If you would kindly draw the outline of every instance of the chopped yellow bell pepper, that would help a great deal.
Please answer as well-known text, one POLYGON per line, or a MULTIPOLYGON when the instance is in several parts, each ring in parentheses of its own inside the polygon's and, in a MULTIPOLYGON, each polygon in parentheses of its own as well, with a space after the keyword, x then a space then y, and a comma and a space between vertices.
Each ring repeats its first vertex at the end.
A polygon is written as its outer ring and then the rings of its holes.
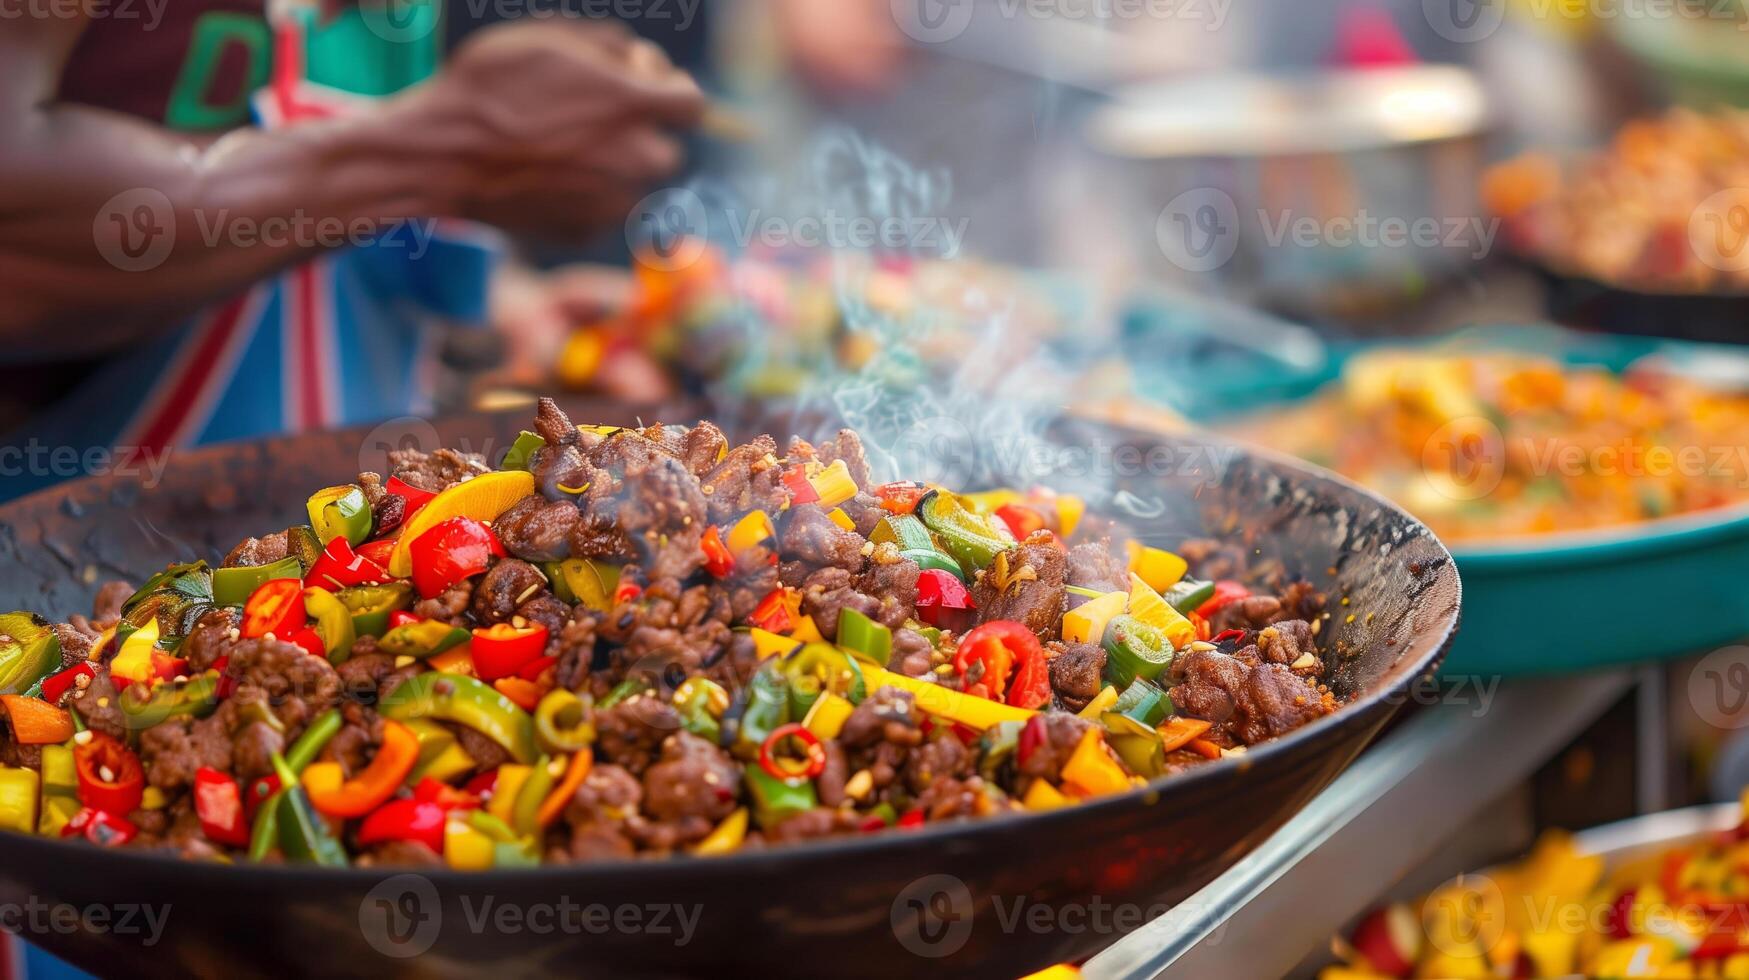
POLYGON ((817 503, 821 508, 833 508, 854 497, 859 490, 843 460, 837 460, 820 472, 809 477, 808 480, 820 498, 817 503))
POLYGON ((1125 592, 1111 592, 1089 601, 1064 614, 1062 621, 1062 635, 1065 642, 1101 644, 1107 625, 1111 619, 1123 614, 1129 598, 1125 592))
POLYGON ((737 556, 775 537, 775 528, 768 514, 762 510, 755 510, 746 515, 729 530, 724 539, 724 543, 731 554, 737 556))
POLYGON ((493 868, 495 853, 494 842, 486 835, 461 819, 453 817, 445 823, 444 844, 444 857, 447 864, 453 869, 465 871, 483 871, 493 868))
POLYGON ((846 531, 855 531, 856 527, 855 523, 841 507, 835 507, 827 515, 829 519, 846 531))
POLYGON ((486 807, 487 812, 508 823, 513 819, 515 801, 521 788, 533 773, 533 765, 506 764, 499 767, 497 779, 486 807))
POLYGON ((154 676, 152 654, 160 638, 160 625, 154 617, 150 622, 127 637, 111 664, 111 676, 124 679, 131 683, 148 683, 154 676))
POLYGON ((1098 728, 1088 728, 1063 768, 1062 775, 1063 782, 1089 796, 1109 795, 1126 791, 1132 787, 1129 775, 1107 751, 1102 730, 1098 728))
POLYGON ((693 848, 693 854, 701 856, 710 856, 728 854, 738 850, 744 841, 749 823, 749 810, 743 807, 737 809, 721 822, 709 835, 693 848))
POLYGON ((1027 721, 1038 712, 1009 705, 946 688, 938 684, 868 665, 861 667, 870 693, 883 687, 893 687, 913 693, 918 708, 928 713, 982 731, 1004 721, 1027 721))
POLYGON ((808 643, 825 642, 815 622, 811 616, 803 616, 798 620, 796 625, 791 631, 790 635, 793 639, 808 643))
POLYGON ((755 644, 758 659, 763 660, 776 656, 786 655, 799 647, 803 643, 798 637, 781 635, 756 627, 750 629, 749 634, 755 644))
POLYGON ((1059 533, 1066 538, 1073 535, 1085 512, 1085 502, 1081 497, 1074 495, 1059 495, 1056 500, 1059 523, 1059 533))
POLYGON ((1175 649, 1181 649, 1196 639, 1196 630, 1193 624, 1166 601, 1136 573, 1131 573, 1132 590, 1128 598, 1129 614, 1139 621, 1161 630, 1172 643, 1175 649))
POLYGON ((1070 805, 1072 801, 1046 780, 1042 779, 1035 779, 1022 798, 1023 805, 1029 810, 1052 810, 1070 805))
POLYGON ((847 699, 837 694, 828 691, 821 694, 812 705, 803 721, 803 725, 814 735, 823 740, 836 738, 853 711, 855 706, 847 699))
POLYGON ((1101 690, 1078 714, 1081 718, 1092 721, 1099 721, 1102 715, 1113 707, 1120 696, 1118 691, 1112 685, 1106 685, 1101 690))
POLYGON ((1127 547, 1129 554, 1129 569, 1156 592, 1162 592, 1182 579, 1188 568, 1187 562, 1178 555, 1160 549, 1144 546, 1138 542, 1130 541, 1127 547))

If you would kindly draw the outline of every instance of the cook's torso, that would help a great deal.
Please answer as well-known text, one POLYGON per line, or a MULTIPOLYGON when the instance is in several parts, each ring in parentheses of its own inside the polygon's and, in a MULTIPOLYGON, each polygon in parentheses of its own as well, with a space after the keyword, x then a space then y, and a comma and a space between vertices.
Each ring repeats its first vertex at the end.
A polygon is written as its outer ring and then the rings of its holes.
POLYGON ((116 0, 106 6, 106 15, 93 19, 71 56, 62 77, 62 99, 124 112, 188 132, 218 132, 248 123, 250 94, 267 81, 272 51, 271 36, 265 14, 266 0, 175 0, 152 3, 142 0, 116 0))

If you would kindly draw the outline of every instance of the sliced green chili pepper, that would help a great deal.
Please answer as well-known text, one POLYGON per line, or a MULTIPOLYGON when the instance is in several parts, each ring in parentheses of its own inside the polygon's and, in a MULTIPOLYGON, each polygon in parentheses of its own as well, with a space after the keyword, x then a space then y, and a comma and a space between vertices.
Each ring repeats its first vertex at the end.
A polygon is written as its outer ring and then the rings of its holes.
POLYGON ((1106 741, 1131 771, 1145 778, 1155 778, 1165 772, 1165 761, 1162 741, 1158 733, 1151 730, 1147 734, 1135 733, 1116 734, 1108 732, 1106 741))
POLYGON ((277 807, 280 848, 288 859, 330 867, 345 867, 350 863, 345 848, 329 831, 326 823, 311 803, 299 780, 299 776, 285 758, 274 752, 272 760, 283 787, 277 807))
POLYGON ((892 632, 890 628, 871 619, 860 611, 845 607, 839 614, 837 634, 838 645, 859 654, 865 655, 865 659, 884 666, 890 658, 892 646, 892 632))
POLYGON ((354 547, 368 539, 372 530, 373 516, 371 508, 361 488, 355 485, 342 485, 321 490, 309 498, 307 506, 311 527, 320 543, 324 545, 335 538, 343 536, 354 547))
POLYGON ((276 562, 259 566, 219 568, 212 573, 212 595, 214 603, 221 606, 243 606, 251 595, 266 582, 278 579, 302 579, 305 566, 295 557, 287 557, 276 562))
POLYGON ((996 555, 1015 546, 1012 535, 997 527, 992 519, 978 514, 966 507, 956 495, 933 489, 920 500, 916 512, 926 527, 938 537, 944 550, 960 563, 964 577, 969 580, 976 572, 989 566, 996 555))
POLYGON ((529 714, 492 687, 465 675, 429 672, 406 679, 379 704, 378 710, 384 717, 400 721, 419 718, 431 718, 455 722, 476 730, 504 747, 518 763, 530 764, 537 755, 534 721, 529 714))
POLYGON ((935 551, 935 542, 928 528, 916 516, 909 514, 891 514, 881 518, 870 535, 870 541, 876 544, 889 543, 895 544, 901 551, 916 550, 935 551))
POLYGON ((1175 652, 1171 642, 1161 630, 1126 614, 1113 618, 1105 629, 1103 645, 1108 653, 1105 677, 1114 687, 1127 688, 1139 677, 1151 680, 1163 673, 1172 662, 1175 652))
POLYGON ((204 718, 218 707, 217 693, 221 676, 218 671, 208 671, 183 683, 160 682, 155 685, 139 684, 131 685, 119 695, 120 706, 128 731, 139 732, 154 727, 174 717, 204 718))
POLYGON ((304 732, 285 755, 285 760, 294 774, 299 774, 311 764, 339 731, 343 724, 342 714, 336 709, 330 709, 317 718, 304 732))
POLYGON ((396 656, 409 656, 418 659, 426 659, 465 643, 470 639, 470 631, 436 620, 423 620, 389 630, 378 642, 378 650, 396 656))
POLYGON ((546 694, 538 704, 534 716, 536 737, 542 748, 551 753, 574 753, 588 748, 595 740, 596 732, 589 708, 576 694, 561 687, 546 694))
POLYGON ((413 590, 403 582, 384 585, 348 587, 336 593, 336 597, 350 610, 355 636, 367 636, 382 637, 388 630, 388 620, 392 612, 408 608, 413 604, 413 590))
POLYGON ((304 600, 307 614, 314 620, 315 631, 321 637, 329 662, 338 666, 349 659, 356 637, 352 611, 334 594, 323 588, 309 587, 304 590, 304 600))
POLYGON ((26 690, 61 666, 62 651, 60 642, 47 621, 31 613, 16 612, 0 615, 0 694, 17 694, 26 690))
POLYGON ((209 567, 205 561, 170 566, 150 577, 121 607, 122 617, 131 620, 131 614, 140 604, 161 591, 175 591, 191 598, 202 598, 211 599, 209 567))
POLYGON ((829 644, 810 643, 784 658, 782 665, 783 676, 793 683, 801 677, 812 676, 820 682, 819 690, 829 690, 845 697, 853 703, 859 703, 867 696, 867 687, 862 668, 862 660, 853 652, 847 652, 829 644))
POLYGON ((628 679, 615 686, 598 704, 598 709, 604 711, 616 706, 631 697, 648 691, 649 687, 644 681, 636 679, 628 679))
POLYGON ((678 705, 682 726, 691 733, 715 744, 720 744, 722 733, 721 721, 712 709, 713 701, 720 705, 726 705, 730 699, 728 692, 716 682, 700 677, 693 677, 686 682, 690 689, 683 685, 684 697, 678 705))
POLYGON ((546 442, 539 434, 525 430, 520 433, 507 452, 499 466, 499 470, 528 470, 535 451, 545 447, 546 442))
POLYGON ((519 788, 512 810, 512 826, 518 835, 531 835, 539 830, 538 815, 541 806, 556 785, 556 778, 551 771, 553 757, 543 754, 535 762, 532 771, 519 788))
POLYGON ((815 808, 818 804, 818 796, 813 781, 801 780, 795 784, 773 777, 757 764, 745 766, 744 776, 753 804, 753 815, 761 828, 768 830, 788 818, 815 808))
POLYGON ((1180 613, 1191 613, 1215 596, 1216 584, 1212 581, 1204 581, 1185 579, 1169 587, 1161 596, 1180 613))
POLYGON ((958 561, 947 555, 932 549, 914 549, 901 552, 902 556, 918 564, 921 569, 933 569, 948 572, 965 582, 965 573, 958 561))

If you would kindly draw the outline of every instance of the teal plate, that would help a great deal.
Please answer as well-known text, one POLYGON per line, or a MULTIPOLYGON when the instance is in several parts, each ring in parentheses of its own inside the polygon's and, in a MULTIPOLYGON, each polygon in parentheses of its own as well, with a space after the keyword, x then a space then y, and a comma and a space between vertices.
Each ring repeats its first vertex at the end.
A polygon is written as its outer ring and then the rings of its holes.
MULTIPOLYGON (((1749 636, 1749 505, 1745 506, 1667 518, 1624 527, 1450 547, 1465 584, 1462 630, 1443 668, 1445 675, 1515 676, 1557 674, 1699 654, 1749 636)), ((1281 344, 1234 343, 1215 319, 1200 329, 1180 315, 1138 306, 1129 312, 1124 337, 1132 351, 1173 350, 1171 361, 1140 354, 1132 365, 1141 393, 1205 424, 1291 403, 1338 377, 1347 360, 1380 344, 1329 344, 1323 358, 1280 357, 1281 344), (1212 351, 1213 371, 1201 352, 1212 351)), ((1434 343, 1462 350, 1503 349, 1546 353, 1572 365, 1593 365, 1619 371, 1646 357, 1658 357, 1692 377, 1749 387, 1749 357, 1742 349, 1647 338, 1583 334, 1541 326, 1480 328, 1426 341, 1391 342, 1398 348, 1434 343)), ((1284 326, 1283 343, 1303 344, 1303 332, 1284 326)))

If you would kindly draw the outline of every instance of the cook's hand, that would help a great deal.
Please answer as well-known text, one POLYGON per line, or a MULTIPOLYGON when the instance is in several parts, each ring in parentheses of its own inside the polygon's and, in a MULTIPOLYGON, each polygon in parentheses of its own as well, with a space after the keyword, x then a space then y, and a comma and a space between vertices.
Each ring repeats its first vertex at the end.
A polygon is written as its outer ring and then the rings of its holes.
POLYGON ((448 170, 456 213, 515 231, 571 237, 621 222, 650 186, 679 167, 683 153, 672 132, 696 125, 704 110, 704 98, 692 78, 672 65, 658 48, 613 26, 545 21, 513 23, 480 31, 461 46, 445 70, 415 97, 421 115, 452 141, 456 165, 448 170))

